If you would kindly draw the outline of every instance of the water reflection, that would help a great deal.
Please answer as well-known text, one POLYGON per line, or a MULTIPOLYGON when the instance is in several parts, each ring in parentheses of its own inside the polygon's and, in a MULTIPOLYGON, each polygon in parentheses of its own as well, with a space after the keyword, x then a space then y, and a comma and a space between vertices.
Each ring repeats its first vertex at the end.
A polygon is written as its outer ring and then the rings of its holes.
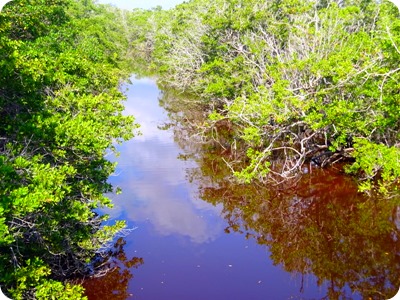
POLYGON ((101 299, 105 300, 109 299, 118 300, 124 300, 129 298, 133 295, 128 292, 129 281, 133 278, 132 269, 141 266, 144 262, 142 258, 135 257, 128 259, 125 253, 124 248, 126 243, 124 239, 119 238, 112 249, 109 254, 112 259, 107 259, 105 263, 99 261, 97 267, 106 269, 108 271, 104 274, 98 274, 97 277, 85 280, 82 285, 85 287, 87 299, 101 299))
POLYGON ((134 115, 140 125, 141 136, 135 138, 118 148, 121 154, 118 158, 118 172, 117 177, 111 178, 111 182, 122 188, 123 194, 116 199, 116 207, 108 212, 115 218, 125 218, 135 223, 151 222, 153 228, 156 233, 164 236, 177 235, 187 238, 194 243, 202 243, 214 240, 220 231, 222 225, 218 220, 219 209, 194 197, 195 189, 187 182, 187 170, 195 167, 192 161, 183 162, 176 159, 180 154, 180 150, 174 142, 172 132, 167 130, 160 130, 160 126, 169 119, 165 111, 159 107, 158 102, 153 100, 158 98, 159 92, 153 81, 133 79, 131 89, 127 91, 128 100, 125 113, 134 115), (214 218, 203 218, 212 214, 214 218))
MULTIPOLYGON (((351 299, 355 298, 372 299, 386 299, 395 295, 400 285, 400 252, 399 207, 400 199, 375 199, 367 198, 357 192, 356 184, 338 169, 320 170, 309 167, 304 169, 304 176, 297 180, 274 186, 252 185, 239 185, 228 179, 229 170, 222 158, 228 159, 233 153, 220 146, 227 143, 229 135, 222 136, 224 143, 195 144, 192 137, 196 135, 196 129, 191 125, 199 120, 193 119, 193 110, 181 110, 186 105, 178 105, 174 94, 165 93, 162 101, 164 108, 168 110, 171 119, 175 120, 175 139, 188 153, 186 157, 195 158, 199 168, 192 170, 190 180, 196 182, 199 187, 201 198, 214 205, 223 205, 222 214, 228 224, 224 232, 239 232, 249 239, 254 239, 258 244, 268 246, 274 264, 282 266, 287 272, 304 275, 311 274, 317 276, 317 285, 327 285, 325 299, 351 299)), ((218 136, 224 135, 221 131, 218 136)))

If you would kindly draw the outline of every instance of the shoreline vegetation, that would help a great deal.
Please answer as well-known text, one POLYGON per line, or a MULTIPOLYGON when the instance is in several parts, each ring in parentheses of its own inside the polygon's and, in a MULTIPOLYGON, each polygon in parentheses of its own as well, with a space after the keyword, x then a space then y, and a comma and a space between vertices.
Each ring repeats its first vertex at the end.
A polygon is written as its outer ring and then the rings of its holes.
POLYGON ((347 1, 339 3, 332 1, 259 1, 221 0, 215 1, 193 0, 166 11, 157 8, 150 10, 134 10, 129 17, 130 30, 134 31, 133 52, 135 59, 158 75, 161 84, 185 93, 196 95, 203 102, 209 121, 197 125, 200 131, 204 132, 206 140, 218 142, 220 131, 229 130, 232 139, 220 141, 223 147, 235 153, 236 159, 226 161, 235 180, 246 183, 256 180, 266 183, 278 184, 301 176, 303 166, 324 167, 345 162, 344 171, 358 180, 360 191, 373 195, 378 194, 398 199, 400 171, 400 97, 398 92, 400 71, 397 63, 400 57, 399 12, 396 6, 388 1, 347 1))
POLYGON ((400 21, 398 9, 388 1, 320 1, 192 0, 165 11, 161 9, 124 11, 109 5, 100 5, 90 0, 15 0, 4 6, 0 17, 0 286, 11 299, 86 299, 83 287, 75 282, 98 272, 106 275, 112 241, 126 226, 122 220, 112 225, 102 226, 108 216, 95 213, 98 207, 112 207, 111 200, 104 194, 119 191, 106 182, 116 166, 104 158, 107 150, 115 151, 114 144, 133 138, 138 127, 133 117, 122 115, 124 95, 118 89, 131 73, 156 73, 160 84, 195 97, 208 119, 194 125, 202 141, 222 148, 228 153, 225 162, 231 172, 225 179, 246 184, 279 184, 300 178, 304 168, 320 168, 344 164, 344 171, 358 181, 360 192, 399 202, 400 168, 400 67, 400 21))
POLYGON ((115 235, 124 233, 125 221, 117 221, 106 226, 107 215, 99 215, 94 211, 100 207, 112 207, 111 201, 104 194, 118 191, 107 182, 116 165, 105 159, 105 151, 115 151, 113 145, 133 137, 137 127, 132 117, 122 115, 124 95, 119 91, 119 85, 129 78, 131 72, 126 54, 130 45, 124 21, 125 12, 110 6, 98 5, 91 1, 57 0, 18 0, 7 3, 0 15, 0 249, 0 284, 4 293, 13 300, 25 299, 85 299, 83 286, 75 284, 79 278, 106 272, 115 235))
MULTIPOLYGON (((216 145, 197 143, 196 129, 187 120, 194 120, 193 110, 186 101, 179 103, 177 96, 166 91, 159 103, 169 112, 169 117, 173 124, 175 140, 184 151, 183 160, 190 159, 195 161, 198 167, 188 173, 189 180, 198 186, 199 198, 221 208, 220 214, 226 221, 225 233, 235 233, 268 249, 270 261, 279 269, 283 269, 294 277, 301 276, 306 282, 315 276, 322 294, 314 299, 389 299, 397 293, 400 285, 398 257, 399 240, 398 211, 398 204, 394 201, 379 197, 372 199, 364 193, 360 193, 352 177, 342 173, 340 164, 325 168, 304 167, 302 176, 276 185, 253 182, 252 184, 245 184, 232 180, 227 180, 231 172, 226 162, 233 153, 216 145)), ((311 283, 299 297, 307 298, 306 293, 312 289, 311 283)))

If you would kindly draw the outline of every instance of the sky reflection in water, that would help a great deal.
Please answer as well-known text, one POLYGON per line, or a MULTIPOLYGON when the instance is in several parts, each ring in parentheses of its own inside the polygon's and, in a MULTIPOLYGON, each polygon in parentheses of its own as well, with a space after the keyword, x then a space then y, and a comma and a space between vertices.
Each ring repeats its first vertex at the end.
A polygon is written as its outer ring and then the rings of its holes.
POLYGON ((120 218, 122 214, 129 220, 139 224, 146 221, 150 222, 153 229, 158 234, 165 236, 174 234, 189 238, 191 242, 200 243, 214 240, 221 230, 221 223, 218 218, 219 209, 194 197, 194 189, 186 180, 187 169, 193 167, 193 163, 180 161, 176 158, 181 153, 173 141, 172 132, 158 129, 167 118, 166 113, 158 104, 159 91, 156 87, 154 82, 147 79, 138 80, 133 79, 132 85, 127 92, 128 99, 125 113, 135 116, 137 122, 141 124, 140 135, 118 147, 120 155, 117 159, 118 163, 117 176, 111 178, 110 182, 121 187, 123 191, 122 195, 116 198, 115 207, 110 213, 113 218, 120 218))
MULTIPOLYGON (((113 219, 126 219, 129 227, 139 227, 125 238, 124 250, 127 256, 143 257, 143 265, 133 271, 127 288, 133 299, 192 299, 238 299, 321 299, 328 294, 325 280, 318 285, 314 275, 299 275, 298 267, 310 257, 318 259, 319 254, 310 250, 314 247, 312 236, 326 234, 322 229, 320 233, 301 229, 302 222, 309 227, 326 211, 326 226, 323 222, 320 228, 330 228, 328 222, 336 230, 334 213, 329 220, 330 207, 338 207, 338 217, 355 219, 345 203, 353 200, 344 191, 337 194, 337 205, 329 199, 329 193, 324 192, 322 197, 312 194, 319 183, 304 186, 305 195, 296 211, 305 215, 291 214, 294 227, 281 216, 297 205, 290 203, 297 198, 290 195, 274 202, 267 200, 274 197, 272 190, 253 187, 249 189, 216 181, 216 188, 198 187, 195 180, 191 183, 193 172, 199 167, 194 161, 177 159, 183 150, 175 144, 173 131, 159 129, 169 120, 167 114, 158 104, 159 91, 155 83, 149 79, 133 80, 127 92, 126 114, 133 114, 141 125, 142 135, 122 144, 118 149, 122 155, 113 159, 118 161, 117 175, 110 178, 110 183, 123 189, 122 195, 114 196, 115 209, 107 211, 113 219), (242 233, 255 228, 261 231, 247 235, 242 233), (251 209, 252 205, 261 209, 257 215, 251 209), (206 201, 199 200, 199 192, 206 201), (272 250, 268 252, 267 243, 272 250), (219 204, 213 207, 212 202, 219 204)), ((326 266, 317 261, 309 266, 304 265, 304 269, 320 268, 323 275, 326 266)), ((342 255, 347 255, 357 264, 358 253, 344 249, 342 255)), ((352 299, 361 299, 345 286, 346 293, 352 299)), ((361 241, 368 240, 368 234, 360 232, 361 241)), ((209 157, 203 152, 203 167, 209 157)), ((328 187, 334 183, 326 178, 328 187)), ((327 247, 328 254, 336 249, 327 247)), ((344 241, 353 239, 350 235, 344 241)), ((350 274, 353 269, 344 270, 350 274)), ((92 296, 90 300, 101 299, 92 296)), ((338 183, 338 188, 346 186, 338 183)), ((380 247, 371 240, 372 245, 380 247)))

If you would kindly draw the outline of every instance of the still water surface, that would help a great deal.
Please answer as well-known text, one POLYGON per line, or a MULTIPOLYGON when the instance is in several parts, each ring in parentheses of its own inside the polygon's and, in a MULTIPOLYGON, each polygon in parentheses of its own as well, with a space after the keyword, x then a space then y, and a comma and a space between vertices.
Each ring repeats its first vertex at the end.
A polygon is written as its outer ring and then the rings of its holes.
POLYGON ((152 79, 133 79, 127 90, 126 114, 134 114, 142 134, 118 147, 121 156, 111 159, 118 162, 117 173, 109 179, 113 185, 121 187, 124 193, 113 197, 115 208, 107 212, 114 219, 126 219, 129 228, 137 228, 118 243, 117 268, 104 277, 85 282, 89 299, 141 299, 145 300, 170 299, 279 299, 361 299, 372 295, 370 299, 383 299, 385 293, 393 293, 393 285, 399 284, 399 214, 397 209, 377 202, 373 205, 358 195, 352 180, 332 171, 308 176, 311 170, 305 170, 305 179, 296 184, 278 189, 255 186, 240 186, 224 180, 223 167, 218 161, 221 155, 213 148, 189 147, 179 134, 179 128, 164 125, 171 122, 171 116, 160 104, 159 99, 165 97, 152 79), (193 149, 205 152, 193 154, 193 149))

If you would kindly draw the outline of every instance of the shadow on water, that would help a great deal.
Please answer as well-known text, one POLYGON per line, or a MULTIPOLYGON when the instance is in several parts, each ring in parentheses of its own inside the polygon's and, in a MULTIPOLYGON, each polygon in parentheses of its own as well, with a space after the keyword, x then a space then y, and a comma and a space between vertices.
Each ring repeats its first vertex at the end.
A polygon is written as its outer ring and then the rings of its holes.
POLYGON ((104 261, 99 260, 99 261, 95 263, 95 268, 103 269, 107 271, 102 274, 101 272, 97 272, 95 277, 85 280, 82 285, 85 287, 86 295, 89 299, 109 299, 122 300, 127 299, 133 296, 128 290, 129 281, 133 279, 132 269, 137 268, 143 264, 144 262, 142 258, 136 257, 129 259, 126 255, 124 248, 126 242, 123 238, 119 238, 116 242, 113 248, 109 251, 108 256, 104 261))
MULTIPOLYGON (((193 158, 199 167, 192 171, 190 180, 197 183, 201 199, 215 205, 222 205, 222 215, 227 223, 225 233, 242 233, 246 239, 252 239, 269 249, 271 259, 275 265, 282 266, 285 271, 295 274, 300 274, 301 278, 308 274, 316 276, 318 286, 326 285, 326 295, 321 299, 387 299, 395 295, 400 285, 400 218, 399 199, 370 198, 358 192, 356 184, 353 179, 343 173, 341 166, 324 170, 310 166, 304 167, 301 178, 274 185, 252 184, 241 184, 229 179, 230 171, 226 163, 234 154, 228 147, 231 133, 226 128, 218 132, 218 142, 198 143, 196 124, 202 124, 201 115, 193 113, 193 109, 184 104, 180 104, 175 94, 166 91, 161 102, 174 124, 175 141, 186 151, 183 159, 193 158)), ((299 291, 305 290, 303 280, 299 291)))
POLYGON ((240 145, 236 143, 229 124, 218 124, 212 140, 205 140, 197 125, 205 123, 203 103, 180 97, 167 90, 160 93, 152 80, 135 80, 131 90, 128 94, 127 113, 135 114, 144 134, 120 146, 119 176, 109 179, 123 189, 123 194, 115 199, 115 209, 109 212, 113 219, 126 219, 129 226, 139 227, 133 233, 117 242, 112 261, 112 271, 99 278, 90 279, 84 283, 90 300, 103 299, 216 299, 220 300, 231 299, 385 299, 394 295, 400 285, 400 218, 399 199, 368 198, 357 192, 356 184, 338 168, 323 170, 306 166, 301 177, 278 185, 250 184, 239 184, 232 179, 230 170, 225 161, 243 159, 240 145), (136 258, 128 259, 133 254, 145 259, 136 258))

